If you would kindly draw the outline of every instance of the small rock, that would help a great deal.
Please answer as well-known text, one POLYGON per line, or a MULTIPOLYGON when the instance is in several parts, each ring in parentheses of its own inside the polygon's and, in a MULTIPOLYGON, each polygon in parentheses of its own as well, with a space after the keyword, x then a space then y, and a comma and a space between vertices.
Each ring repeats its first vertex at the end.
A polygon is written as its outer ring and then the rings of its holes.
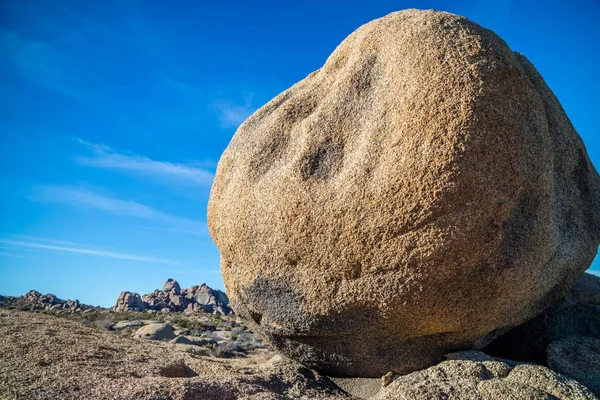
POLYGON ((393 381, 394 377, 394 373, 391 371, 381 377, 381 383, 382 387, 386 387, 393 381))
POLYGON ((113 326, 113 328, 119 330, 129 328, 139 327, 144 325, 144 322, 139 320, 128 320, 126 321, 121 321, 117 323, 113 326))
POLYGON ((183 335, 179 336, 178 336, 170 341, 170 343, 175 344, 183 344, 199 346, 203 346, 211 344, 215 344, 217 343, 213 340, 209 340, 196 337, 192 336, 183 335))

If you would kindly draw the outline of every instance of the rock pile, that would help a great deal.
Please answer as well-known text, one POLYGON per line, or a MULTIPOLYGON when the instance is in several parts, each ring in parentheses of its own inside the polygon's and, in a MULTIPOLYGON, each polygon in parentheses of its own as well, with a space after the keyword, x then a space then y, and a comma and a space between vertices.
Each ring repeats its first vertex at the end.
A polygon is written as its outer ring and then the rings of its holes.
POLYGON ((594 259, 600 242, 600 177, 590 161, 584 145, 561 106, 533 65, 522 55, 514 52, 494 33, 461 17, 443 12, 406 10, 371 22, 359 28, 339 45, 322 67, 265 105, 240 126, 219 163, 208 207, 208 228, 221 253, 221 269, 232 306, 254 331, 262 333, 280 351, 306 365, 331 374, 372 377, 390 372, 407 373, 438 363, 449 350, 482 348, 501 334, 535 316, 561 299, 594 259))
POLYGON ((114 307, 114 311, 143 311, 148 310, 164 312, 195 312, 200 311, 215 314, 227 315, 232 312, 226 294, 219 290, 212 289, 205 284, 192 286, 190 288, 182 290, 178 282, 172 279, 168 279, 163 286, 162 290, 157 289, 153 292, 142 296, 136 293, 128 292, 121 292, 114 307))
POLYGON ((135 311, 145 311, 146 307, 139 294, 126 291, 125 292, 121 292, 118 298, 114 307, 114 310, 118 312, 135 311))
POLYGON ((95 310, 100 308, 85 304, 80 303, 79 300, 63 300, 50 293, 43 295, 40 292, 32 290, 22 296, 18 297, 1 296, 0 303, 1 306, 6 307, 18 308, 24 310, 49 310, 65 312, 82 312, 95 310))

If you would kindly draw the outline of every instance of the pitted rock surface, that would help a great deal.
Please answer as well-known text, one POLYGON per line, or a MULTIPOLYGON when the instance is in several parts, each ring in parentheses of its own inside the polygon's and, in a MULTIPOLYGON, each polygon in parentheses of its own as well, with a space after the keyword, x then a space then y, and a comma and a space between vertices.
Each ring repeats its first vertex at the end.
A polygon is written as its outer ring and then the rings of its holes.
POLYGON ((443 12, 408 10, 391 14, 360 27, 340 44, 322 67, 269 102, 241 125, 219 162, 208 211, 209 230, 221 253, 221 267, 227 292, 235 311, 282 352, 306 365, 334 375, 378 377, 390 372, 405 373, 434 365, 449 351, 482 347, 503 332, 530 319, 562 298, 592 261, 600 244, 600 179, 581 140, 561 106, 533 65, 523 55, 513 52, 500 37, 467 19, 443 12))

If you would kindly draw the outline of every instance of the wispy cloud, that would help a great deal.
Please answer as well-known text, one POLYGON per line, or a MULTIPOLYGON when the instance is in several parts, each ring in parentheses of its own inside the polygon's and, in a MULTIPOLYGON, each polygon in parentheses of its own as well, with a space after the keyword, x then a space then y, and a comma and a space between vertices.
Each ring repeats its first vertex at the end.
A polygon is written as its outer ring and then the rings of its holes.
POLYGON ((170 260, 151 257, 147 257, 128 254, 96 250, 77 247, 69 247, 22 241, 0 239, 0 243, 14 246, 48 250, 83 254, 102 257, 148 262, 175 265, 181 265, 181 263, 170 260))
POLYGON ((230 128, 234 127, 236 128, 248 118, 257 109, 252 106, 254 95, 255 94, 251 93, 245 97, 243 106, 230 101, 216 101, 211 104, 212 107, 218 111, 218 117, 221 128, 230 128))
POLYGON ((97 209, 118 215, 130 216, 152 220, 164 223, 169 227, 177 229, 184 230, 190 234, 199 235, 204 235, 206 231, 205 223, 201 221, 175 216, 168 214, 146 205, 138 203, 134 201, 123 200, 96 193, 87 189, 74 186, 46 185, 38 185, 33 188, 31 199, 35 201, 61 203, 81 207, 97 209))
POLYGON ((81 139, 77 139, 78 142, 86 146, 92 150, 94 154, 92 157, 76 157, 75 161, 82 165, 131 173, 148 176, 154 179, 161 179, 170 183, 174 182, 185 185, 198 185, 207 186, 211 184, 214 178, 214 174, 208 170, 200 167, 193 163, 189 165, 152 160, 152 159, 131 153, 120 153, 105 145, 89 143, 81 139))
MULTIPOLYGON (((36 236, 24 235, 17 234, 15 235, 11 235, 9 236, 13 239, 36 242, 44 242, 54 244, 72 246, 76 246, 78 245, 73 242, 61 240, 49 239, 36 236)), ((84 246, 84 245, 79 244, 79 245, 84 246)), ((88 246, 86 247, 90 247, 92 246, 88 246)))
POLYGON ((0 251, 0 255, 1 257, 5 257, 18 258, 30 259, 33 257, 29 257, 17 254, 0 251))

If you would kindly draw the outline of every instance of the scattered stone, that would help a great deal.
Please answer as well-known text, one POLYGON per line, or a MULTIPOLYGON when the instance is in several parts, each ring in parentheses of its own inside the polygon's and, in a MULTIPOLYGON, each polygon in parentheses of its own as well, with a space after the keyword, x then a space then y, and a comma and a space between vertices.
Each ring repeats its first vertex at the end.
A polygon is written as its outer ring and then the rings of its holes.
POLYGON ((167 323, 153 323, 142 327, 137 330, 134 336, 137 338, 152 340, 165 340, 169 341, 175 338, 175 334, 171 325, 167 323))
POLYGON ((0 337, 11 339, 0 342, 0 398, 37 399, 127 399, 146 400, 167 399, 246 400, 275 399, 301 399, 322 400, 349 399, 346 394, 325 377, 292 361, 281 359, 258 364, 252 359, 219 359, 208 357, 207 350, 197 346, 128 339, 110 332, 84 327, 77 322, 48 315, 10 310, 1 310, 0 337), (46 333, 50 329, 53 333, 50 341, 46 333))
POLYGON ((408 10, 391 14, 360 27, 339 45, 322 67, 262 107, 241 125, 219 161, 208 207, 208 225, 220 253, 225 286, 235 311, 280 351, 306 365, 328 373, 349 376, 379 377, 388 372, 407 373, 438 363, 447 351, 482 347, 507 330, 530 319, 561 299, 594 259, 600 242, 600 177, 589 158, 584 145, 561 106, 534 66, 522 55, 514 52, 494 33, 462 17, 443 12, 408 10))

